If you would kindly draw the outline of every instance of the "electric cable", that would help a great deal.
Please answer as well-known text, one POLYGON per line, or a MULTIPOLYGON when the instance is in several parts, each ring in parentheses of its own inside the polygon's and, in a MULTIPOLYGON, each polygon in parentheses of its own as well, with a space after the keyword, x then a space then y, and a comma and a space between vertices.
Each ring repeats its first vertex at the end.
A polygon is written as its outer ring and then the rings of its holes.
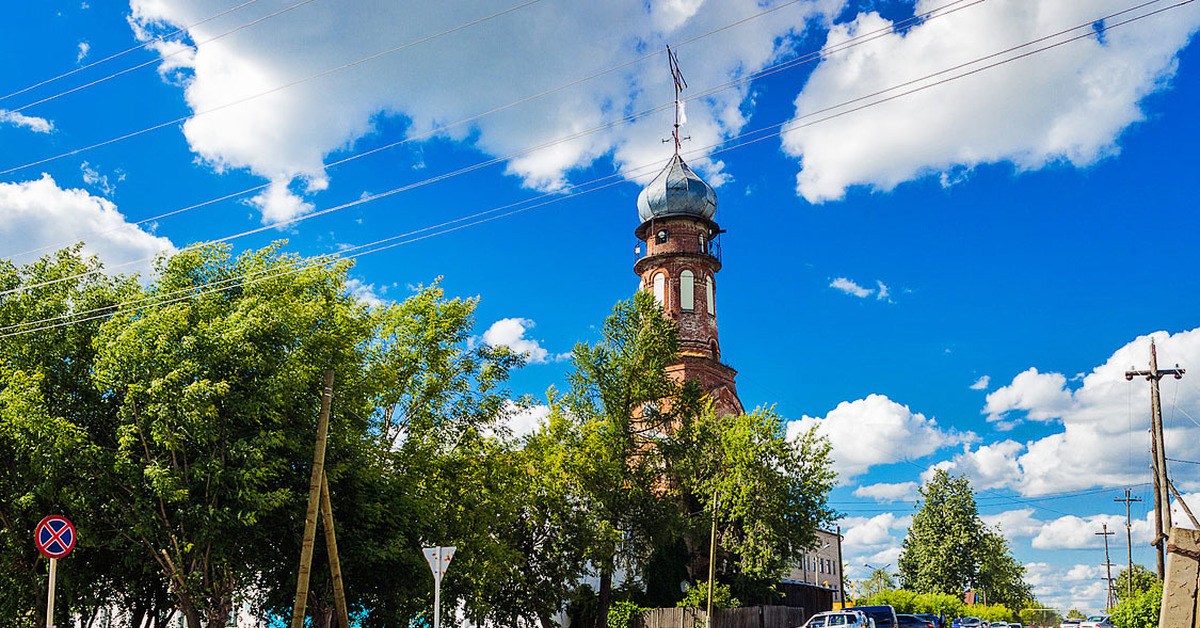
MULTIPOLYGON (((540 0, 528 0, 524 3, 466 23, 360 59, 254 94, 152 126, 57 155, 0 171, 0 176, 95 149, 188 121, 199 116, 210 114, 326 76, 339 72, 462 30, 513 12, 542 1, 540 0)), ((308 3, 314 0, 303 0, 308 3)))
MULTIPOLYGON (((662 54, 662 51, 657 51, 545 91, 430 130, 424 133, 394 142, 332 162, 324 167, 330 168, 384 151, 409 142, 428 138, 451 129, 614 72, 662 54)), ((805 56, 803 62, 811 62, 849 47, 875 39, 874 35, 889 34, 911 27, 914 23, 927 21, 985 1, 975 0, 964 7, 950 8, 967 0, 954 1, 899 22, 894 25, 863 34, 840 44, 835 49, 826 52, 818 51, 805 56)), ((270 182, 127 224, 138 225, 154 221, 262 190, 270 186, 270 182)), ((785 3, 676 44, 677 49, 797 3, 803 0, 791 0, 785 3)), ((76 240, 57 242, 11 255, 7 259, 11 259, 55 248, 76 240)), ((766 72, 769 68, 725 85, 739 85, 774 72, 766 72)), ((656 113, 671 105, 662 105, 625 118, 629 121, 641 116, 656 113)), ((103 235, 126 229, 122 226, 88 235, 103 235)), ((794 60, 777 66, 794 67, 798 63, 794 60)), ((698 97, 716 93, 712 89, 698 97)))
MULTIPOLYGON (((1056 43, 1033 51, 979 68, 962 74, 939 80, 938 82, 883 99, 855 109, 855 111, 876 104, 889 101, 902 96, 948 82, 966 76, 972 75, 981 71, 1012 61, 1024 58, 1042 51, 1054 48, 1063 44, 1080 39, 1080 37, 1076 37, 1065 41, 1056 43)), ((709 152, 705 152, 709 149, 745 136, 760 133, 762 129, 751 132, 730 138, 719 143, 698 149, 687 151, 688 154, 695 152, 711 155, 721 153, 748 145, 769 138, 767 137, 760 137, 756 139, 725 147, 709 152)), ((1195 0, 1184 0, 1178 3, 1141 16, 1130 18, 1124 21, 1112 24, 1106 24, 1102 27, 1095 28, 1095 32, 1099 32, 1133 22, 1175 8, 1189 4, 1195 0)), ((0 338, 4 338, 19 335, 25 334, 61 326, 67 324, 71 324, 71 321, 68 322, 39 328, 17 331, 4 334, 0 334, 0 338)), ((497 219, 499 217, 489 217, 465 225, 459 226, 440 232, 414 239, 414 241, 428 238, 443 233, 452 231, 497 219)), ((555 199, 531 207, 514 210, 507 213, 500 217, 516 214, 533 208, 542 206, 568 198, 573 198, 579 194, 571 196, 555 199)), ((343 257, 342 259, 349 259, 370 253, 388 249, 408 242, 402 242, 400 243, 395 243, 380 247, 350 256, 343 257)), ((815 124, 830 119, 841 116, 849 112, 842 112, 804 124, 804 126, 815 124)), ((788 130, 786 123, 783 125, 773 125, 767 129, 775 128, 780 130, 768 137, 774 137, 788 130)), ((342 208, 356 205, 366 201, 368 199, 362 199, 337 207, 342 208)), ((372 200, 383 196, 395 193, 400 188, 371 197, 368 197, 372 200)), ((57 280, 52 282, 46 282, 32 286, 27 286, 22 289, 27 289, 52 283, 56 283, 62 280, 57 280)), ((594 189, 602 189, 623 182, 619 180, 594 189)), ((601 179, 605 179, 624 175, 627 171, 623 170, 620 172, 601 179)), ((1038 506, 1034 506, 1042 509, 1061 514, 1068 514, 1038 506)), ((21 325, 32 324, 38 324, 38 321, 31 321, 21 325)), ((1007 499, 1020 502, 1021 500, 1017 498, 1007 497, 1007 499)), ((73 277, 78 277, 94 273, 82 273, 73 277)), ((230 236, 219 241, 226 241, 235 236, 230 236)), ((0 294, 1 295, 10 293, 13 291, 7 291, 0 294)), ((84 319, 72 322, 82 322, 89 319, 84 319)), ((477 215, 488 213, 493 210, 489 210, 489 212, 481 212, 477 215)), ((311 214, 305 217, 299 217, 302 219, 313 216, 311 214)), ((939 72, 934 75, 942 74, 945 72, 939 72)), ((656 162, 656 165, 662 162, 656 162)), ((649 166, 641 166, 644 168, 649 166)), ((324 213, 328 213, 327 209, 324 213)), ((106 314, 100 316, 106 316, 106 314)))
MULTIPOLYGON (((392 148, 411 141, 427 138, 450 129, 479 119, 483 117, 524 103, 598 77, 661 54, 661 51, 644 55, 636 59, 529 97, 525 98, 426 132, 417 136, 413 136, 330 163, 325 167, 330 168, 392 148)), ((486 161, 479 167, 515 158, 536 150, 579 138, 585 135, 608 129, 622 123, 629 122, 670 108, 674 103, 669 103, 627 115, 618 119, 536 147, 486 161)), ((268 188, 271 183, 266 183, 145 219, 91 235, 101 235, 125 229, 131 225, 137 225, 167 217, 268 188)), ((896 30, 892 27, 885 27, 865 34, 848 42, 844 42, 829 52, 818 51, 807 56, 807 61, 822 58, 832 52, 838 52, 856 43, 865 43, 875 38, 865 39, 879 33, 889 33, 896 30)), ((678 45, 686 45, 750 20, 770 13, 800 0, 794 1, 738 21, 734 23, 692 38, 678 45)), ((928 20, 934 14, 967 0, 955 0, 955 1, 901 22, 906 25, 912 20, 928 20)), ((58 247, 77 239, 47 245, 12 255, 9 259, 58 247)), ((760 72, 748 76, 739 81, 734 81, 722 85, 727 86, 744 83, 761 74, 760 72)), ((144 262, 151 258, 144 258, 116 266, 121 267, 144 262)), ((686 101, 701 98, 717 91, 711 89, 686 101)), ((456 172, 460 174, 477 168, 465 168, 456 172)), ((969 6, 977 5, 985 0, 974 0, 969 6)), ((947 15, 953 11, 947 11, 936 16, 947 15)), ((275 223, 271 226, 279 226, 285 223, 275 223)), ((250 234, 246 232, 235 237, 250 234)), ((1 296, 10 292, 0 292, 1 296)), ((70 278, 59 278, 64 281, 70 278)), ((258 228, 255 233, 263 230, 258 228)), ((958 7, 955 11, 965 7, 958 7)))
POLYGON ((302 0, 302 1, 263 17, 257 19, 204 41, 150 60, 107 76, 35 101, 26 104, 14 109, 8 110, 8 113, 18 113, 27 109, 85 89, 142 68, 147 67, 180 54, 188 50, 196 50, 200 45, 205 44, 218 40, 267 20, 289 12, 316 0, 302 0))
POLYGON ((180 28, 164 35, 159 36, 135 46, 126 49, 52 77, 0 97, 0 101, 19 95, 105 63, 135 51, 143 49, 157 43, 161 43, 174 36, 258 2, 260 0, 248 0, 240 4, 209 17, 180 28))

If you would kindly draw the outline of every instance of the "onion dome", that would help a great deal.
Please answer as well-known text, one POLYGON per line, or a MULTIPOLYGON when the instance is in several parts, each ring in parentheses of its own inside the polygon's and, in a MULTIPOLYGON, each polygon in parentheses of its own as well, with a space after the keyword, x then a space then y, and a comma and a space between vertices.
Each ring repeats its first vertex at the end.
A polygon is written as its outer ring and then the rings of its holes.
POLYGON ((655 218, 674 216, 697 216, 711 221, 715 214, 717 200, 715 191, 697 175, 692 170, 676 153, 667 165, 639 194, 637 204, 640 219, 645 222, 655 218))

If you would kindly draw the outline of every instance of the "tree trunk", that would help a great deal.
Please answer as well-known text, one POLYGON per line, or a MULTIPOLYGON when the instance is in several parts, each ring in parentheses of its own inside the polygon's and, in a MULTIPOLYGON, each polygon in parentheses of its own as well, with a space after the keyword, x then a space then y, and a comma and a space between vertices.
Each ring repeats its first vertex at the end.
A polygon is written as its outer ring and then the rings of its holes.
POLYGON ((147 609, 139 604, 135 606, 130 618, 130 628, 141 628, 143 622, 147 613, 147 609))
POLYGON ((597 614, 595 621, 595 628, 608 628, 607 622, 610 604, 612 582, 613 566, 614 559, 610 557, 607 564, 604 566, 600 576, 600 588, 598 597, 597 614))

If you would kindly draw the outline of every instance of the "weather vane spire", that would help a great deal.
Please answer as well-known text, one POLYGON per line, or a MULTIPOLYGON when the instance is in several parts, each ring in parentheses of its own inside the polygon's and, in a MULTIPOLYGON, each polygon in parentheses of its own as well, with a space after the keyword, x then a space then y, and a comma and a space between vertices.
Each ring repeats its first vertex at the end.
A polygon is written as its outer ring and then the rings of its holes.
POLYGON ((683 102, 680 97, 681 92, 687 88, 687 83, 679 68, 677 54, 667 46, 667 53, 670 70, 674 82, 675 96, 675 121, 672 136, 675 148, 675 154, 678 155, 681 145, 681 138, 679 132, 680 127, 686 123, 686 114, 683 102))

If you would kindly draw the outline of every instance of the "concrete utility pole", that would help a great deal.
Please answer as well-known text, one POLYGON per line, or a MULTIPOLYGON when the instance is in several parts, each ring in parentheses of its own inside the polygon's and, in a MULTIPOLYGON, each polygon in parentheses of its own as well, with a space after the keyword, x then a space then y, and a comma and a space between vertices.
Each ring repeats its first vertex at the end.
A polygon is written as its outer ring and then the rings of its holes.
POLYGON ((1106 577, 1105 578, 1107 586, 1106 611, 1111 609, 1114 605, 1113 579, 1111 575, 1111 565, 1109 552, 1108 537, 1114 535, 1115 533, 1107 530, 1107 525, 1105 522, 1102 526, 1102 531, 1094 534, 1104 537, 1106 577))
POLYGON ((1132 502, 1138 502, 1143 501, 1139 498, 1131 498, 1131 493, 1130 489, 1126 489, 1124 498, 1117 497, 1113 500, 1119 502, 1124 502, 1126 506, 1126 516, 1125 525, 1127 533, 1128 566, 1127 575, 1127 597, 1132 597, 1132 585, 1133 575, 1131 528, 1130 506, 1132 502))
POLYGON ((1130 381, 1135 377, 1145 377, 1151 384, 1151 451, 1153 459, 1154 475, 1156 526, 1154 545, 1157 550, 1157 566, 1159 578, 1165 578, 1164 541, 1168 538, 1171 527, 1170 498, 1163 433, 1159 387, 1159 380, 1165 375, 1171 375, 1180 380, 1186 370, 1177 366, 1173 369, 1159 369, 1157 365, 1156 345, 1151 337, 1150 354, 1150 369, 1145 371, 1130 370, 1125 373, 1126 379, 1130 381))

